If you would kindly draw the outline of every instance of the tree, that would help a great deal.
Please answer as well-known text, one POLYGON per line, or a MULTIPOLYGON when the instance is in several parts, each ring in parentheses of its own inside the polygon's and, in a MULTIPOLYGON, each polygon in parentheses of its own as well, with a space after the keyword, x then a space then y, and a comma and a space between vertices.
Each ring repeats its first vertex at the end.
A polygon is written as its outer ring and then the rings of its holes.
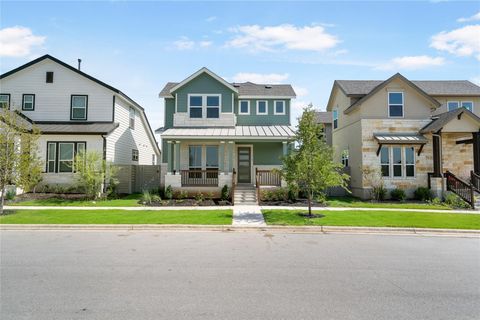
POLYGON ((89 151, 87 152, 79 152, 75 159, 75 168, 76 176, 80 186, 84 189, 85 193, 88 198, 95 199, 99 198, 102 193, 102 188, 105 183, 112 189, 118 182, 115 177, 117 172, 116 168, 102 159, 101 153, 94 151, 89 151))
POLYGON ((317 124, 315 113, 311 104, 304 109, 296 130, 295 143, 296 147, 286 156, 283 159, 282 175, 291 188, 296 188, 306 194, 308 199, 308 217, 312 217, 311 207, 314 196, 325 194, 327 188, 335 186, 340 186, 346 189, 349 176, 342 172, 342 165, 333 161, 333 151, 331 147, 327 145, 323 136, 321 126, 317 124))
POLYGON ((41 180, 41 174, 42 168, 38 153, 37 142, 40 134, 37 128, 15 111, 0 109, 0 189, 1 193, 0 198, 0 214, 3 214, 4 201, 6 193, 6 189, 7 185, 14 185, 28 191, 35 187, 41 180))

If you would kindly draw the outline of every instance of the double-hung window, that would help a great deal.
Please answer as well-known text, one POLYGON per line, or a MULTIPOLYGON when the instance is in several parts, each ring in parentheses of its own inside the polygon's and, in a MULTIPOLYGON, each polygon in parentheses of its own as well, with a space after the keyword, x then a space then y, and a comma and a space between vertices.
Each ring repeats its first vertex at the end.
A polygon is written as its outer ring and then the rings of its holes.
POLYGON ((22 99, 22 110, 27 111, 33 111, 35 106, 35 95, 33 94, 23 94, 22 99))
POLYGON ((257 109, 256 111, 257 115, 267 115, 268 113, 268 104, 266 100, 258 100, 256 105, 257 109))
POLYGON ((274 104, 275 108, 274 109, 274 114, 277 115, 284 115, 286 114, 285 109, 285 101, 275 101, 274 104))
POLYGON ((0 94, 0 108, 9 109, 10 105, 10 94, 0 94))
POLYGON ((188 100, 189 114, 190 118, 219 118, 220 111, 221 105, 221 95, 217 94, 208 94, 202 95, 192 94, 188 96, 188 100))
POLYGON ((388 147, 383 145, 380 152, 380 158, 381 172, 383 177, 404 178, 408 178, 415 177, 415 151, 414 147, 408 147, 394 146, 388 147))
POLYGON ((338 127, 338 110, 336 109, 334 110, 333 111, 333 129, 339 128, 338 127))
POLYGON ((129 110, 129 128, 131 129, 135 129, 135 115, 136 117, 135 109, 132 107, 130 107, 129 110))
POLYGON ((72 95, 71 98, 71 120, 87 120, 88 97, 89 96, 83 95, 72 95))
POLYGON ((46 171, 49 173, 70 173, 74 172, 75 160, 75 156, 80 153, 84 153, 86 149, 86 142, 47 142, 47 152, 46 171))
POLYGON ((403 117, 404 115, 404 96, 403 92, 389 92, 388 95, 388 113, 389 117, 403 117))
POLYGON ((447 104, 448 111, 451 111, 456 109, 459 108, 459 101, 448 101, 447 104))
POLYGON ((218 146, 214 145, 208 145, 210 146, 206 146, 206 168, 210 170, 218 170, 219 164, 219 157, 218 146))
POLYGON ((189 146, 189 178, 194 178, 198 179, 202 177, 201 168, 202 170, 202 146, 196 145, 194 146, 189 146), (197 172, 191 172, 193 171, 199 171, 197 172))
POLYGON ((139 151, 136 149, 132 149, 132 161, 139 161, 139 151))
POLYGON ((239 114, 250 114, 250 101, 246 100, 240 100, 239 105, 239 114))

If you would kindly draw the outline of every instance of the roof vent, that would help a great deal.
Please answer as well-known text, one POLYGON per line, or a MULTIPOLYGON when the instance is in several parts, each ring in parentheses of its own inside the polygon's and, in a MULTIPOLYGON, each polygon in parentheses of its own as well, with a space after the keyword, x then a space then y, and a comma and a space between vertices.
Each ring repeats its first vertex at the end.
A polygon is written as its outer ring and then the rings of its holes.
POLYGON ((265 85, 266 90, 267 89, 271 89, 273 87, 270 85, 265 85))
POLYGON ((234 83, 233 82, 233 86, 237 88, 240 87, 240 84, 234 83))

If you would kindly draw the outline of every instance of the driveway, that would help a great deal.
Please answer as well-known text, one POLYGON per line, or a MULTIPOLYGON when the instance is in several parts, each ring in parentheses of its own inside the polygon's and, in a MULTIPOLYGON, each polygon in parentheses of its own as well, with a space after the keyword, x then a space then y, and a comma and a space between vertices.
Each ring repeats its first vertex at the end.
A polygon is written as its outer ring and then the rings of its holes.
POLYGON ((472 238, 375 235, 315 234, 193 232, 35 231, 1 231, 0 236, 0 318, 4 320, 17 319, 316 319, 477 319, 480 312, 480 240, 472 238))

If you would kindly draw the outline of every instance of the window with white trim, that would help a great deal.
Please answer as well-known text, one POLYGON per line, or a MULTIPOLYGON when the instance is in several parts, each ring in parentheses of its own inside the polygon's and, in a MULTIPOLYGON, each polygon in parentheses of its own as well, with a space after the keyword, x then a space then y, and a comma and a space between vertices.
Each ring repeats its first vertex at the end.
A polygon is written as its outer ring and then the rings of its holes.
POLYGON ((461 107, 467 109, 472 112, 473 112, 473 101, 448 101, 447 104, 447 110, 450 111, 457 109, 461 107))
POLYGON ((333 116, 333 129, 339 128, 338 127, 338 111, 339 110, 335 109, 332 114, 333 116))
POLYGON ((448 111, 451 111, 456 109, 459 108, 459 101, 448 101, 447 103, 447 107, 448 111))
POLYGON ((86 120, 87 118, 88 97, 85 95, 72 95, 71 98, 71 120, 86 120))
POLYGON ((239 114, 250 114, 250 101, 246 100, 240 100, 239 103, 239 114))
POLYGON ((469 111, 473 112, 473 102, 471 101, 462 101, 461 103, 461 107, 468 109, 469 111))
POLYGON ((139 151, 136 149, 132 149, 132 161, 139 161, 139 151))
POLYGON ((27 111, 32 111, 34 110, 35 102, 35 95, 33 94, 23 94, 22 99, 22 110, 27 111))
POLYGON ((129 107, 129 128, 131 129, 135 129, 135 115, 136 117, 135 109, 133 107, 129 107))
POLYGON ((2 108, 9 109, 10 105, 10 95, 8 94, 0 94, 0 108, 2 108))
POLYGON ((389 117, 403 117, 404 115, 404 96, 403 92, 388 92, 388 113, 389 117))
POLYGON ((341 162, 344 167, 348 167, 349 165, 349 150, 343 150, 341 154, 341 162))
POLYGON ((380 158, 381 172, 383 177, 400 178, 410 178, 415 177, 416 168, 415 159, 415 148, 410 146, 389 146, 382 146, 380 152, 380 158))
POLYGON ((188 94, 188 102, 189 114, 190 118, 219 118, 220 111, 221 105, 221 94, 206 94, 202 95, 192 94, 188 94))
POLYGON ((267 115, 268 113, 268 102, 265 100, 257 100, 256 105, 256 114, 259 115, 267 115))
POLYGON ((285 109, 285 101, 275 101, 274 104, 274 114, 277 115, 284 115, 286 114, 285 109))

